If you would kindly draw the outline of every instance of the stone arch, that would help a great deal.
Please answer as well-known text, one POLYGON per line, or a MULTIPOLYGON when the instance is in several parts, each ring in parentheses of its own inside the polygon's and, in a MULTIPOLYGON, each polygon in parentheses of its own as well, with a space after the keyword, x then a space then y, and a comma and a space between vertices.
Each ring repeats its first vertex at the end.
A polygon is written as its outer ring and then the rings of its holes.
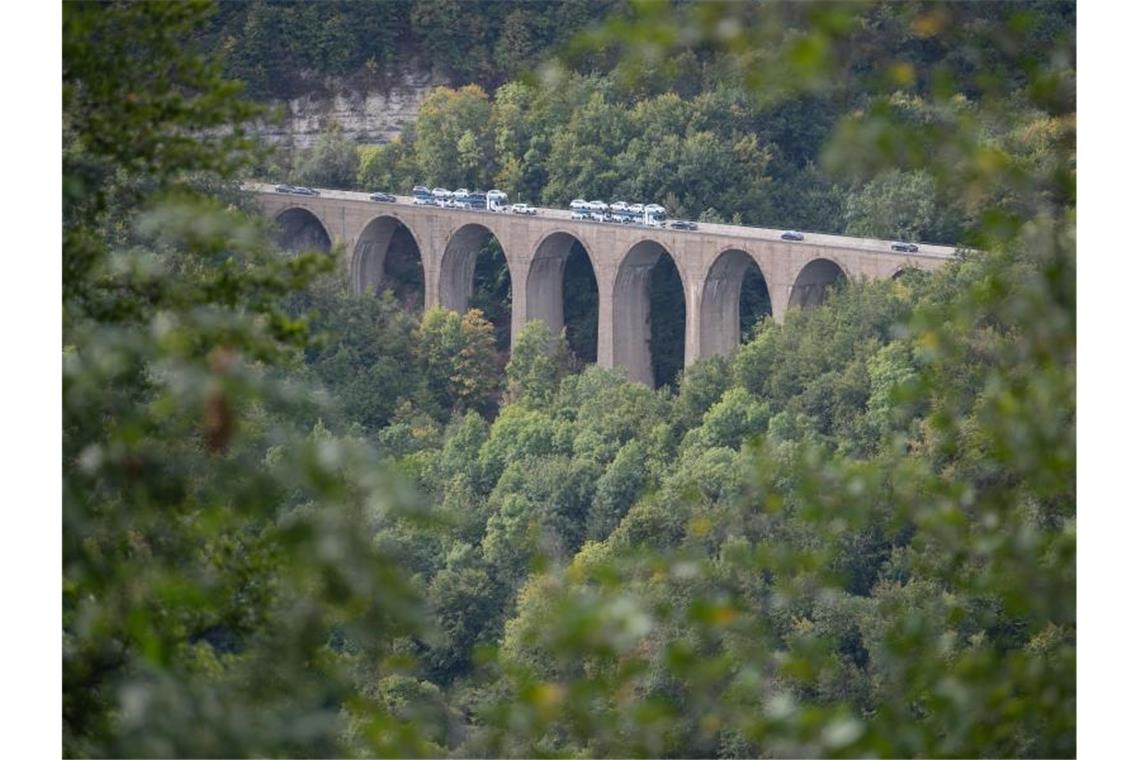
MULTIPOLYGON (((687 324, 689 309, 688 299, 689 289, 686 285, 683 270, 677 266, 675 256, 658 241, 644 238, 630 247, 620 261, 614 280, 612 295, 612 332, 614 364, 626 369, 630 379, 653 387, 657 385, 651 345, 653 334, 651 320, 651 283, 654 271, 664 256, 675 271, 680 282, 683 324, 687 324)), ((682 361, 684 357, 685 330, 680 337, 682 361)))
POLYGON ((589 340, 589 335, 574 335, 575 327, 592 335, 592 350, 586 350, 584 345, 577 352, 584 361, 596 361, 597 351, 598 308, 597 261, 589 246, 579 237, 565 230, 559 229, 548 233, 539 242, 531 259, 526 278, 525 321, 543 319, 555 334, 567 327, 567 337, 573 350, 575 344, 589 340), (592 314, 575 314, 568 317, 586 323, 567 325, 566 303, 567 267, 576 251, 575 243, 581 247, 589 274, 593 281, 592 314))
POLYGON ((416 233, 409 224, 395 214, 383 214, 372 218, 365 226, 358 237, 353 253, 351 269, 351 284, 354 293, 376 295, 392 280, 407 280, 407 284, 418 286, 420 304, 424 295, 424 273, 423 248, 416 233), (391 270, 418 269, 401 277, 399 273, 391 270), (411 259, 414 254, 414 263, 404 259, 411 259))
POLYGON ((490 228, 478 222, 472 222, 460 226, 449 233, 440 264, 438 301, 441 306, 459 312, 466 310, 473 291, 475 266, 478 254, 488 239, 493 237, 501 243, 501 238, 490 228))
POLYGON ((700 312, 700 353, 702 357, 728 354, 739 345, 741 338, 741 295, 746 275, 754 271, 762 281, 767 300, 767 317, 772 315, 771 299, 767 281, 759 264, 751 254, 739 248, 727 248, 720 253, 709 268, 703 282, 700 312))
MULTIPOLYGON (((438 304, 444 308, 462 313, 470 307, 475 290, 476 271, 480 258, 480 254, 491 240, 495 242, 502 254, 509 282, 502 299, 508 302, 506 308, 487 310, 490 304, 483 304, 485 312, 484 316, 495 324, 497 340, 502 348, 510 344, 512 333, 511 323, 514 299, 515 277, 510 258, 502 244, 503 239, 493 228, 478 222, 471 222, 458 227, 449 234, 440 261, 439 277, 437 286, 438 304), (490 311, 500 311, 496 315, 490 311)), ((498 298, 492 300, 498 304, 498 298)))
POLYGON ((332 250, 332 237, 326 224, 316 213, 304 207, 295 206, 284 209, 275 216, 274 220, 278 229, 276 239, 279 246, 288 251, 298 252, 318 250, 326 253, 332 250))
POLYGON ((789 299, 789 307, 811 308, 820 304, 826 297, 829 288, 848 279, 848 275, 840 264, 828 258, 817 258, 808 262, 800 271, 793 286, 789 299))

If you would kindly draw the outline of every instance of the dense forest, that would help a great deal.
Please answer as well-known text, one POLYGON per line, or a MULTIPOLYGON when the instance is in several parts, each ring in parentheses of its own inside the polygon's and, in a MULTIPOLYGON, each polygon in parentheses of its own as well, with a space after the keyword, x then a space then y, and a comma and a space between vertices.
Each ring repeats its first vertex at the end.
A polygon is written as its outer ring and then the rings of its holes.
POLYGON ((65 755, 228 756, 1072 756, 1076 754, 1075 9, 1070 3, 891 4, 478 3, 419 0, 406 3, 76 3, 64 5, 63 741, 65 755), (664 200, 675 215, 965 244, 941 271, 843 284, 821 305, 774 322, 750 296, 744 344, 732 355, 694 363, 655 390, 594 366, 581 334, 528 323, 509 354, 500 326, 511 305, 492 249, 477 274, 476 307, 465 313, 420 309, 405 289, 355 297, 344 286, 343 252, 282 252, 238 182, 270 173, 321 186, 406 190, 412 183, 503 187, 519 198, 558 204, 577 196, 664 200), (270 117, 257 100, 290 93, 317 75, 369 76, 411 54, 446 68, 457 86, 434 91, 408 134, 385 146, 355 146, 332 130, 312 151, 288 157, 267 152, 244 125, 270 117))
POLYGON ((603 19, 617 3, 611 0, 482 0, 473 3, 460 0, 331 0, 327 2, 302 2, 298 0, 223 1, 208 21, 193 31, 190 37, 201 47, 220 56, 225 74, 246 84, 248 94, 256 98, 289 98, 311 91, 325 91, 331 82, 349 82, 360 87, 382 89, 398 77, 399 67, 410 65, 431 70, 455 82, 474 82, 492 87, 528 72, 554 47, 566 44, 574 34, 603 19))

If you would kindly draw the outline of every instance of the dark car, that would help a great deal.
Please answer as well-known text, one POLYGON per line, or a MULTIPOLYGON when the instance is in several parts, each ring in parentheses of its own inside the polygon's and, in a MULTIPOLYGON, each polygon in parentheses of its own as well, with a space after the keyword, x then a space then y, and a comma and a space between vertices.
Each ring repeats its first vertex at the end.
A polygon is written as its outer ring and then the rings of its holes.
POLYGON ((785 240, 794 241, 803 241, 804 237, 803 233, 796 231, 786 231, 781 234, 781 239, 785 240))
POLYGON ((696 230, 698 225, 694 222, 685 220, 675 220, 670 223, 670 228, 681 230, 696 230))
POLYGON ((310 196, 319 196, 319 191, 311 188, 300 186, 295 186, 292 191, 295 194, 310 196))
POLYGON ((280 184, 275 186, 275 191, 279 193, 290 193, 294 191, 294 187, 287 185, 280 184))
POLYGON ((913 253, 918 251, 918 245, 911 243, 896 242, 891 244, 891 250, 894 251, 913 253))
POLYGON ((396 198, 394 195, 382 192, 374 192, 369 195, 369 200, 380 202, 396 202, 396 198))

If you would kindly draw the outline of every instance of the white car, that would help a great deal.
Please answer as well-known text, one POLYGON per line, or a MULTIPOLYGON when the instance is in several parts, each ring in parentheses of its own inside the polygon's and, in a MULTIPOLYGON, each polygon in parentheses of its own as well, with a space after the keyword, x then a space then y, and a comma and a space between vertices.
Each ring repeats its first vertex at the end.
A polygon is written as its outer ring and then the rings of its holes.
POLYGON ((537 215, 537 209, 525 203, 516 203, 511 206, 512 213, 526 215, 537 215))
POLYGON ((610 204, 610 210, 617 212, 623 212, 628 210, 628 205, 623 201, 618 201, 610 204))
POLYGON ((576 199, 570 202, 570 208, 575 211, 587 210, 589 207, 589 203, 582 199, 576 199))
POLYGON ((584 209, 576 209, 571 213, 571 218, 575 220, 588 220, 591 218, 591 214, 588 210, 584 209))

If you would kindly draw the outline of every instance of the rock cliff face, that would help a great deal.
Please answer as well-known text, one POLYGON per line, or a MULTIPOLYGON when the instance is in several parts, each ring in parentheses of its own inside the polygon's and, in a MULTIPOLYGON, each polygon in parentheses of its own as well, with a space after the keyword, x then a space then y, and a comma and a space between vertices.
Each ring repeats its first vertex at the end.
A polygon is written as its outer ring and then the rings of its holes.
POLYGON ((364 90, 345 82, 328 81, 321 89, 325 94, 311 94, 286 101, 275 101, 270 104, 282 110, 283 117, 281 122, 264 124, 258 131, 269 142, 291 150, 307 148, 317 140, 321 132, 336 124, 349 136, 361 144, 382 144, 390 141, 415 119, 418 109, 432 88, 447 83, 422 70, 403 71, 384 91, 379 88, 364 90))

